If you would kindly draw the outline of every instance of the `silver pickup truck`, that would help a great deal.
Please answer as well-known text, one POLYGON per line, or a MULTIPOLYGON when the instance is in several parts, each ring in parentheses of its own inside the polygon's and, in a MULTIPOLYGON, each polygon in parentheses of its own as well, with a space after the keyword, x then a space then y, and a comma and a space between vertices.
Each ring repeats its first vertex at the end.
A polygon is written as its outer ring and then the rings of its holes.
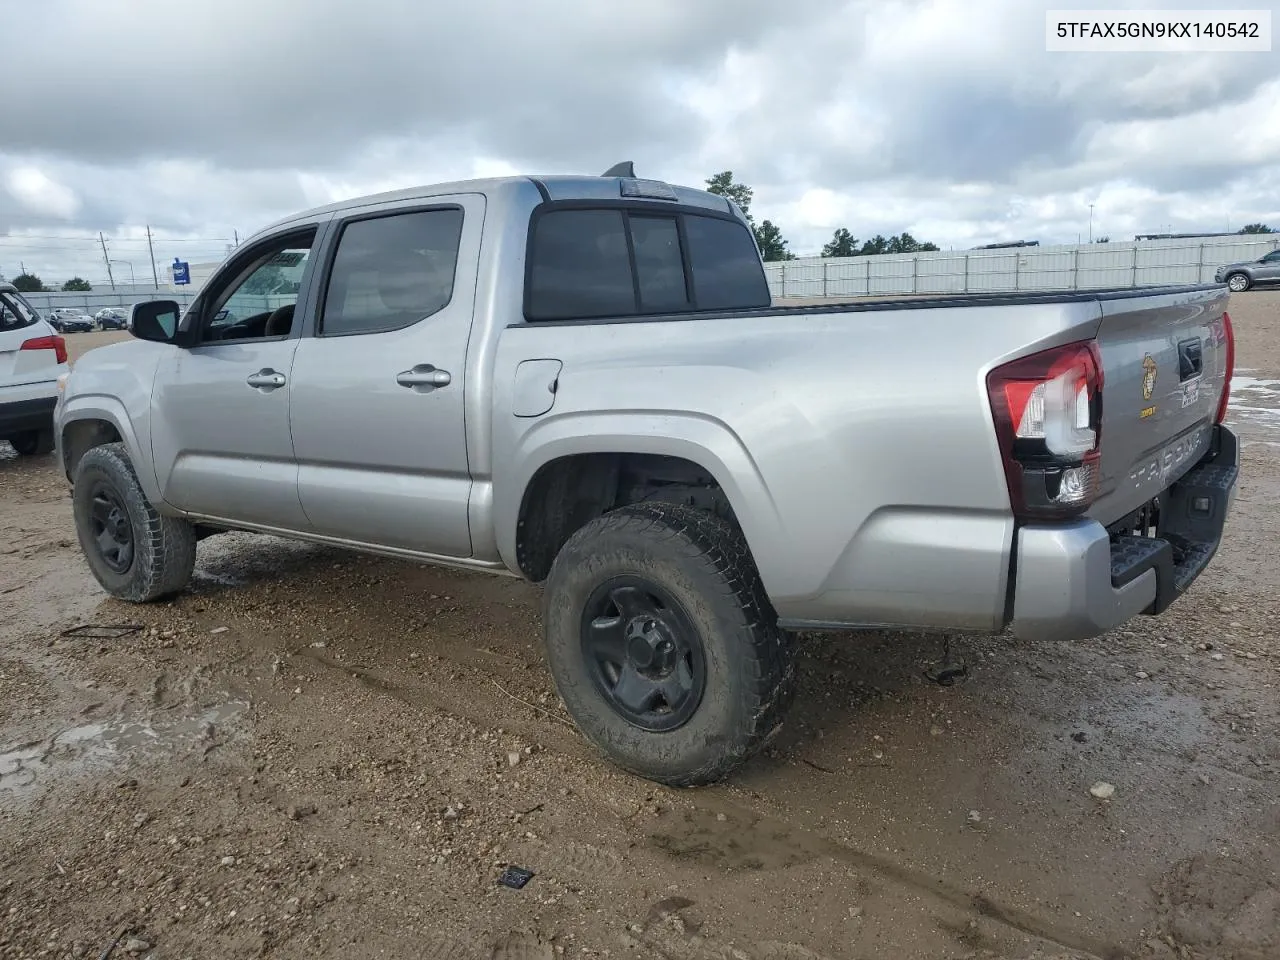
POLYGON ((180 591, 191 576, 198 539, 224 529, 259 531, 397 557, 519 576, 543 585, 545 643, 554 685, 583 732, 621 767, 667 784, 700 784, 725 776, 776 732, 793 692, 795 632, 860 626, 1001 632, 1036 641, 1083 639, 1170 606, 1216 552, 1238 475, 1238 440, 1223 422, 1234 362, 1224 286, 883 300, 792 306, 772 304, 759 254, 740 209, 717 195, 637 178, 626 168, 601 177, 514 177, 403 190, 311 210, 264 229, 234 252, 185 311, 165 299, 133 307, 132 340, 88 352, 67 379, 55 414, 58 454, 72 484, 75 521, 86 560, 107 593, 140 603, 180 591))

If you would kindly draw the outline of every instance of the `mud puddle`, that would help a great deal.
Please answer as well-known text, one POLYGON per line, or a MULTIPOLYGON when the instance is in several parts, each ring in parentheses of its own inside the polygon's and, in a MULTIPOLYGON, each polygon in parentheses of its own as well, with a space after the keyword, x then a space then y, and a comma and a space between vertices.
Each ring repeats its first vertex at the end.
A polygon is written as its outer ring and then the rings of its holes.
POLYGON ((1280 433, 1280 379, 1262 378, 1247 375, 1257 371, 1239 371, 1232 379, 1228 409, 1232 419, 1271 432, 1280 433))
POLYGON ((137 760, 145 756, 176 752, 183 747, 203 742, 210 746, 225 742, 249 707, 248 700, 230 700, 207 708, 196 714, 169 721, 122 719, 89 723, 61 730, 49 737, 18 743, 0 751, 0 791, 9 803, 16 799, 29 799, 42 789, 52 786, 56 780, 69 778, 120 762, 137 760))

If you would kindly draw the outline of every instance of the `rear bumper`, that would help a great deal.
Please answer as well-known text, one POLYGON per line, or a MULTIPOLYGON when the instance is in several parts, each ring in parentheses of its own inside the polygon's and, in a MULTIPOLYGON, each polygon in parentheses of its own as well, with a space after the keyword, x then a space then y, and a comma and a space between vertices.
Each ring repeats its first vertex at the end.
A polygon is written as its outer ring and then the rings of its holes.
POLYGON ((0 400, 0 438, 23 431, 52 429, 56 397, 52 397, 19 400, 7 402, 0 400))
POLYGON ((1140 614, 1157 615, 1169 607, 1205 569, 1219 547, 1225 521, 1233 501, 1239 470, 1239 443, 1233 431, 1220 425, 1215 431, 1211 453, 1161 495, 1160 527, 1156 537, 1114 536, 1101 524, 1090 519, 1056 526, 1027 526, 1018 531, 1011 628, 1016 637, 1031 640, 1073 640, 1097 636, 1140 614))

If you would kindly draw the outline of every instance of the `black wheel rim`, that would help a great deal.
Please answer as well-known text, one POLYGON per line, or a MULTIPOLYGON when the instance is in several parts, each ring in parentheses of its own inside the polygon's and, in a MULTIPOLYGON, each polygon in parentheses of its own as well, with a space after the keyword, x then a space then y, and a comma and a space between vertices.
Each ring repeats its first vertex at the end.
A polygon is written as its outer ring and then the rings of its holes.
POLYGON ((641 577, 616 577, 593 590, 584 609, 581 627, 582 655, 593 682, 611 708, 630 723, 647 731, 672 731, 687 722, 701 703, 706 681, 706 662, 701 638, 683 608, 667 591, 641 577))
POLYGON ((109 484, 100 481, 93 484, 90 493, 89 525, 92 541, 99 556, 109 569, 118 574, 123 574, 130 568, 134 554, 134 541, 131 521, 128 512, 116 490, 109 484))

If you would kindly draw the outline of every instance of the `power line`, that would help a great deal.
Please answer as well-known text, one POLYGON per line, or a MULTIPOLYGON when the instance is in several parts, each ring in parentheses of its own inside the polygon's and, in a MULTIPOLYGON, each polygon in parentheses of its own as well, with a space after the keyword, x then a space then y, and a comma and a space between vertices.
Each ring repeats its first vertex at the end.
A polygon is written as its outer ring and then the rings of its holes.
MULTIPOLYGON (((44 241, 82 242, 98 243, 97 238, 90 236, 60 236, 38 235, 5 234, 0 236, 0 242, 25 242, 33 240, 44 241)), ((155 242, 166 243, 221 243, 232 242, 232 238, 220 237, 198 238, 169 238, 154 236, 155 242)), ((148 243, 147 236, 136 238, 112 237, 110 243, 148 243)))

